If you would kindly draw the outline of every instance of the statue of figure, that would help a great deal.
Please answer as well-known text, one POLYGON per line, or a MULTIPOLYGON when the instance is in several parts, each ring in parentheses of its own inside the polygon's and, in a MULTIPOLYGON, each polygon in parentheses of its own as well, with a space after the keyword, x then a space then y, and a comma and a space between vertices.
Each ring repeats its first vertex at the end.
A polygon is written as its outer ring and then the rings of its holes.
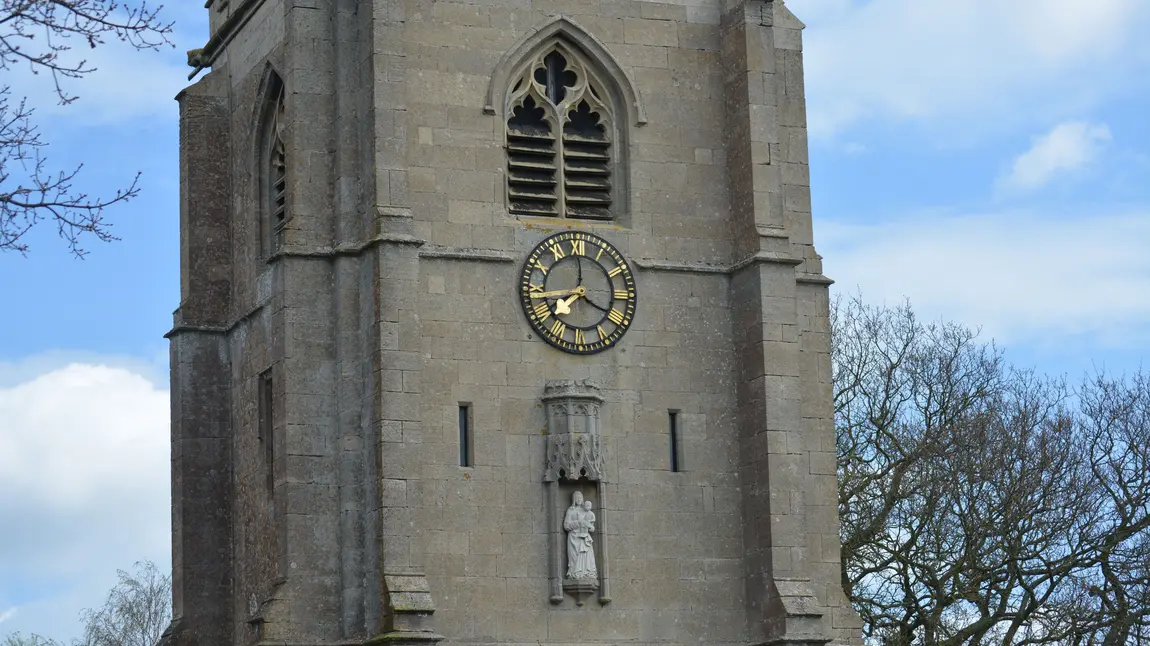
POLYGON ((592 507, 591 501, 585 501, 581 492, 575 491, 572 497, 573 502, 565 514, 564 527, 568 534, 567 548, 568 558, 567 578, 575 580, 584 579, 597 579, 597 574, 592 535, 594 531, 595 514, 591 511, 592 507))

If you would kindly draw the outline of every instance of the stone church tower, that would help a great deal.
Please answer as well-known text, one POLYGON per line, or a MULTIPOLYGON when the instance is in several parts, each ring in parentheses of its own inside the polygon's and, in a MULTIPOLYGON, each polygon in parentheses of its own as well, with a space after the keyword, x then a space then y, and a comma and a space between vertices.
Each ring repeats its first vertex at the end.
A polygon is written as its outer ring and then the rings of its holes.
POLYGON ((174 620, 163 641, 170 645, 555 644, 857 644, 859 623, 841 591, 828 331, 828 284, 812 242, 800 21, 777 0, 209 0, 211 38, 189 58, 200 79, 181 93, 181 300, 171 332, 174 620))

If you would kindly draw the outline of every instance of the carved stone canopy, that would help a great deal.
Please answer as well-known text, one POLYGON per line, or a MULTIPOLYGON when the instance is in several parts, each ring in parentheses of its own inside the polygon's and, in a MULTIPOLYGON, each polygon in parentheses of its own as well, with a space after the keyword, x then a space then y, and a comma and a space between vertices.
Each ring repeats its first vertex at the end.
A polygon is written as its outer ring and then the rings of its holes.
POLYGON ((603 447, 599 429, 599 411, 603 400, 596 385, 588 380, 556 380, 547 382, 542 400, 546 406, 548 436, 544 482, 585 478, 590 481, 600 481, 603 475, 602 470, 603 447))

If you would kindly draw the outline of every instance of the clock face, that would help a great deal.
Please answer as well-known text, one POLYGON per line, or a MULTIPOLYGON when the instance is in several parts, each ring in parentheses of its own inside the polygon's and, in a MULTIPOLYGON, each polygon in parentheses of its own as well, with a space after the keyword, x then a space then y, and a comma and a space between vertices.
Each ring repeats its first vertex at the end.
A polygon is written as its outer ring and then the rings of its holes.
POLYGON ((636 305, 636 287, 630 267, 619 251, 601 237, 589 233, 572 231, 552 235, 535 247, 527 257, 521 273, 520 296, 523 309, 530 323, 543 339, 560 350, 578 354, 592 354, 609 348, 619 341, 632 322, 636 305))

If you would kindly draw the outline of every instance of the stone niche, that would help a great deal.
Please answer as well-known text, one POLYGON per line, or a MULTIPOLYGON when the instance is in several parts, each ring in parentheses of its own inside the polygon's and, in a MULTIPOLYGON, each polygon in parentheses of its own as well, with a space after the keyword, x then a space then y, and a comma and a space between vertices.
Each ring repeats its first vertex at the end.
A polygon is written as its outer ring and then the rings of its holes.
POLYGON ((603 401, 598 387, 590 381, 555 380, 546 382, 542 401, 546 410, 547 436, 543 481, 546 487, 548 503, 550 602, 561 604, 568 593, 572 595, 577 605, 582 606, 586 598, 597 592, 600 605, 610 603, 608 567, 607 526, 603 460, 605 451, 600 429, 600 411, 603 401))

